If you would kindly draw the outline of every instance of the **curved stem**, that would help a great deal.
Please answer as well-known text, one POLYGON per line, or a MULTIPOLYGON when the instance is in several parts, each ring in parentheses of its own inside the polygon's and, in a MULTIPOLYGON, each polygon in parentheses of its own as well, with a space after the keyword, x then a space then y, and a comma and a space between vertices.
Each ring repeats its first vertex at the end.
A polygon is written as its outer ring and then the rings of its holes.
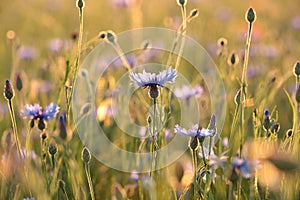
POLYGON ((85 163, 85 170, 88 182, 90 192, 91 198, 93 200, 95 200, 95 198, 92 182, 90 172, 89 164, 87 163, 85 163))
POLYGON ((71 106, 71 101, 73 97, 76 79, 79 68, 79 65, 81 53, 83 38, 83 9, 79 9, 79 18, 80 22, 79 37, 78 41, 77 52, 73 74, 72 79, 71 85, 72 84, 71 92, 67 99, 67 115, 69 120, 67 121, 71 122, 70 118, 71 106))

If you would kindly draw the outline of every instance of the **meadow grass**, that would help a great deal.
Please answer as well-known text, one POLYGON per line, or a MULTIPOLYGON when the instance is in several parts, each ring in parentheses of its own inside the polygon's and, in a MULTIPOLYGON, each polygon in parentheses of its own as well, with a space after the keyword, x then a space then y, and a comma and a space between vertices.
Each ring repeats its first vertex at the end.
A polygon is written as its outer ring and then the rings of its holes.
MULTIPOLYGON (((265 4, 253 3, 252 7, 240 2, 231 1, 220 3, 215 2, 178 0, 171 1, 114 1, 92 2, 79 0, 62 3, 54 0, 45 4, 34 0, 31 8, 23 2, 7 1, 1 6, 4 31, 1 36, 7 43, 0 46, 0 64, 7 67, 3 68, 0 77, 4 86, 0 110, 1 155, 0 168, 0 199, 177 199, 300 199, 299 158, 300 63, 299 59, 300 51, 297 44, 299 40, 300 22, 295 3, 285 2, 290 11, 282 9, 283 3, 269 1, 265 4), (115 145, 129 152, 150 153, 148 172, 139 173, 134 169, 128 173, 111 168, 98 161, 80 139, 77 128, 91 112, 96 117, 107 138, 115 145), (216 128, 220 120, 211 111, 212 104, 206 82, 182 56, 186 42, 186 35, 192 37, 205 47, 216 64, 226 89, 226 115, 224 127, 221 131, 216 128), (163 26, 176 31, 170 52, 150 48, 151 40, 141 44, 141 50, 125 54, 117 38, 120 31, 145 26, 163 26), (131 137, 125 134, 114 120, 112 100, 117 82, 126 71, 130 73, 131 84, 139 86, 130 99, 129 106, 118 111, 135 123, 146 127, 138 132, 132 129, 132 134, 140 134, 141 138, 131 137), (85 58, 99 43, 106 43, 119 55, 119 59, 112 63, 96 84, 92 81, 89 72, 79 69, 85 58), (74 123, 72 112, 72 99, 77 78, 84 78, 89 93, 96 96, 96 110, 91 110, 91 104, 85 104, 79 112, 80 118, 74 123), (188 138, 186 152, 171 165, 160 168, 165 158, 156 152, 170 143, 176 135, 188 138), (181 115, 180 98, 189 105, 191 98, 195 98, 201 111, 201 116, 198 124, 190 127, 181 127, 180 120, 181 115), (191 82, 191 87, 170 91, 163 85, 175 83, 179 73, 187 76, 191 82), (156 73, 130 71, 143 64, 151 62, 171 67, 156 73), (20 17, 30 21, 32 26, 25 26, 19 22, 20 17), (96 95, 91 89, 97 84, 96 95), (10 12, 16 13, 15 18, 10 16, 10 12)), ((119 160, 122 165, 126 158, 123 154, 111 160, 119 160)), ((143 165, 141 160, 134 161, 143 165)))

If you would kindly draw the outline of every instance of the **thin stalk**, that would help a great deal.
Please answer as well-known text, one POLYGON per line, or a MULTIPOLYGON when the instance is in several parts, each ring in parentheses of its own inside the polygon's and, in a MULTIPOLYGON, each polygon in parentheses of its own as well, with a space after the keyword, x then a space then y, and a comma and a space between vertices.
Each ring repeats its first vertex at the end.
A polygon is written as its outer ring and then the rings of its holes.
POLYGON ((181 59, 181 55, 182 57, 183 50, 185 43, 185 39, 187 23, 186 16, 186 9, 184 5, 182 5, 181 8, 182 17, 183 21, 182 25, 181 40, 180 47, 177 58, 175 66, 176 71, 177 70, 179 66, 181 59))
POLYGON ((75 63, 72 80, 71 84, 72 84, 71 92, 68 98, 67 105, 67 115, 69 120, 67 121, 71 122, 70 118, 71 106, 71 101, 73 97, 77 74, 79 69, 79 65, 81 53, 83 38, 83 9, 81 8, 79 8, 79 18, 80 22, 79 36, 77 49, 77 53, 75 63))
POLYGON ((241 155, 243 142, 246 131, 245 126, 245 109, 246 105, 245 103, 247 92, 247 86, 248 88, 247 81, 247 72, 249 57, 250 46, 251 42, 252 30, 252 22, 249 23, 247 38, 246 41, 246 48, 244 56, 244 60, 243 67, 241 83, 241 95, 240 99, 241 107, 240 114, 241 112, 240 123, 240 157, 243 156, 241 155))
POLYGON ((155 168, 156 164, 156 157, 155 150, 157 149, 156 142, 155 132, 156 120, 156 98, 153 98, 153 114, 152 131, 152 138, 150 152, 151 150, 151 156, 152 154, 151 159, 152 160, 151 163, 150 176, 152 179, 153 175, 153 165, 155 168))
POLYGON ((26 146, 25 144, 26 150, 26 154, 28 158, 29 156, 31 147, 30 146, 30 142, 31 138, 32 128, 29 128, 26 136, 26 146))
POLYGON ((95 198, 92 182, 90 172, 90 168, 88 163, 85 163, 85 170, 88 182, 90 192, 91 198, 93 200, 95 200, 95 198))
POLYGON ((197 157, 196 150, 195 150, 191 148, 192 160, 194 174, 193 183, 194 184, 193 191, 194 197, 195 197, 197 190, 196 183, 197 185, 197 167, 198 169, 197 162, 197 157))
POLYGON ((16 142, 16 144, 18 152, 20 159, 24 158, 24 156, 21 150, 21 148, 19 140, 17 127, 16 120, 15 116, 14 111, 13 105, 11 100, 7 100, 8 105, 9 109, 10 117, 11 118, 13 131, 16 142))
MULTIPOLYGON (((294 126, 293 135, 293 152, 291 153, 297 153, 299 138, 298 134, 299 114, 299 108, 300 104, 296 101, 295 112, 294 126)), ((296 78, 296 91, 298 91, 299 87, 299 81, 300 77, 298 75, 296 78)))
POLYGON ((131 67, 126 58, 124 55, 124 54, 121 48, 117 42, 113 42, 115 43, 111 43, 113 48, 114 48, 117 53, 119 56, 125 68, 129 71, 131 68, 131 67))
POLYGON ((200 142, 201 152, 202 150, 202 156, 203 162, 205 166, 206 169, 207 163, 206 162, 205 155, 204 151, 203 142, 200 142))
POLYGON ((54 155, 51 155, 51 161, 53 170, 54 170, 56 165, 55 160, 55 159, 54 155))

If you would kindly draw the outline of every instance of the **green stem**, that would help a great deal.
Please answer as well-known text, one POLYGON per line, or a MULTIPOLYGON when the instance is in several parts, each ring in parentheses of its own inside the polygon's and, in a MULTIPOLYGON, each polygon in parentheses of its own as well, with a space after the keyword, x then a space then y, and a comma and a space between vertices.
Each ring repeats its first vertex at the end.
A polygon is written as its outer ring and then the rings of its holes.
POLYGON ((204 142, 200 142, 201 149, 202 153, 202 158, 206 169, 207 163, 206 162, 204 150, 203 143, 204 142))
POLYGON ((156 170, 152 168, 156 166, 156 155, 155 150, 157 149, 155 133, 156 119, 156 98, 153 98, 153 114, 152 131, 152 138, 150 152, 151 150, 151 161, 152 159, 151 164, 150 175, 151 179, 153 176, 153 172, 151 171, 156 170))
POLYGON ((95 198, 92 182, 90 172, 89 164, 87 163, 85 163, 85 170, 88 182, 90 192, 91 198, 93 200, 95 200, 95 198))
POLYGON ((76 57, 72 80, 71 84, 72 84, 71 92, 69 96, 68 95, 67 106, 67 111, 68 121, 71 122, 70 118, 71 106, 71 101, 73 97, 77 74, 79 69, 79 65, 81 53, 83 38, 83 9, 80 8, 79 11, 80 28, 79 32, 79 36, 77 50, 77 55, 76 57))
POLYGON ((51 159, 53 171, 55 168, 56 164, 55 163, 55 159, 54 155, 51 155, 51 159))
POLYGON ((245 106, 246 108, 245 102, 246 104, 245 100, 247 99, 246 94, 247 96, 247 72, 249 56, 250 46, 251 42, 252 30, 252 23, 249 23, 247 38, 246 43, 246 48, 244 56, 243 70, 242 74, 241 87, 241 95, 240 100, 241 106, 240 129, 240 158, 242 155, 242 149, 244 137, 246 133, 245 124, 245 106))
POLYGON ((13 105, 11 100, 7 100, 8 105, 9 109, 10 117, 11 118, 13 131, 16 142, 16 144, 18 152, 20 159, 24 158, 24 156, 21 150, 21 148, 19 140, 17 127, 16 123, 16 119, 15 117, 13 105))
POLYGON ((30 142, 31 138, 32 128, 29 128, 26 136, 26 146, 25 144, 26 148, 26 154, 28 158, 29 156, 31 147, 30 146, 30 142))
POLYGON ((182 19, 183 19, 182 27, 181 38, 182 36, 181 41, 180 48, 178 54, 175 66, 176 71, 177 70, 179 66, 181 59, 182 55, 185 42, 185 38, 187 25, 186 20, 186 10, 185 6, 181 6, 182 19))

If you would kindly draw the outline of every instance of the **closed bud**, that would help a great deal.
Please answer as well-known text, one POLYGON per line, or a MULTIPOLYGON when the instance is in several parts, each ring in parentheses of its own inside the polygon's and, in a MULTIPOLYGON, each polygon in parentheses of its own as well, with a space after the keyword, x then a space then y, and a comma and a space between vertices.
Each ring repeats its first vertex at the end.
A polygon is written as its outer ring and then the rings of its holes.
POLYGON ((14 96, 14 90, 12 86, 13 85, 11 85, 9 80, 6 80, 6 82, 4 88, 4 93, 3 93, 5 98, 8 100, 12 100, 14 96))
POLYGON ((91 155, 90 152, 87 147, 84 147, 82 151, 82 155, 81 156, 82 160, 86 163, 89 163, 91 159, 91 155))
POLYGON ((223 38, 219 38, 217 42, 217 46, 221 48, 225 47, 226 46, 227 46, 228 41, 226 40, 228 39, 226 39, 222 37, 223 38))
POLYGON ((177 4, 180 6, 186 6, 187 2, 187 0, 177 0, 177 4))
POLYGON ((193 9, 192 11, 191 9, 188 19, 190 20, 198 16, 199 14, 199 13, 198 9, 193 9))
POLYGON ((251 7, 250 7, 247 12, 246 15, 246 19, 249 23, 253 23, 256 19, 256 14, 253 8, 251 7))
POLYGON ((152 121, 152 120, 151 116, 148 116, 147 121, 148 124, 150 125, 152 121))
POLYGON ((51 156, 54 156, 57 152, 57 146, 55 142, 53 141, 51 141, 48 147, 48 151, 51 156))
POLYGON ((240 104, 241 92, 241 90, 239 89, 236 94, 234 100, 235 104, 238 105, 240 104))
POLYGON ((32 118, 29 122, 29 127, 32 128, 33 128, 35 124, 35 120, 33 119, 32 118))
POLYGON ((108 31, 107 34, 107 40, 112 43, 115 44, 117 39, 117 38, 114 32, 112 31, 108 31))
POLYGON ((41 120, 38 120, 38 129, 42 131, 46 129, 46 123, 43 119, 39 119, 41 120))
POLYGON ((99 39, 105 39, 107 34, 106 32, 102 31, 101 31, 98 36, 99 39))
POLYGON ((272 124, 270 120, 270 119, 269 115, 267 118, 266 116, 263 122, 263 127, 265 131, 268 131, 270 128, 272 124))
POLYGON ((43 143, 47 138, 48 136, 46 131, 43 131, 40 135, 40 137, 43 143))
POLYGON ((21 91, 23 87, 23 82, 20 74, 17 74, 16 81, 16 89, 19 91, 21 91))
POLYGON ((85 6, 85 4, 84 0, 77 0, 76 5, 81 11, 85 6))
POLYGON ((191 137, 189 142, 189 146, 192 150, 196 150, 199 146, 199 140, 198 136, 194 137, 191 137))
POLYGON ((289 138, 293 135, 293 131, 294 130, 291 129, 287 130, 286 135, 287 138, 289 138))
POLYGON ((294 67, 294 70, 293 71, 295 76, 298 77, 300 76, 300 61, 296 62, 296 63, 294 67))
POLYGON ((233 52, 229 55, 228 60, 229 61, 227 61, 230 66, 234 66, 238 64, 239 60, 239 58, 237 54, 233 52))

